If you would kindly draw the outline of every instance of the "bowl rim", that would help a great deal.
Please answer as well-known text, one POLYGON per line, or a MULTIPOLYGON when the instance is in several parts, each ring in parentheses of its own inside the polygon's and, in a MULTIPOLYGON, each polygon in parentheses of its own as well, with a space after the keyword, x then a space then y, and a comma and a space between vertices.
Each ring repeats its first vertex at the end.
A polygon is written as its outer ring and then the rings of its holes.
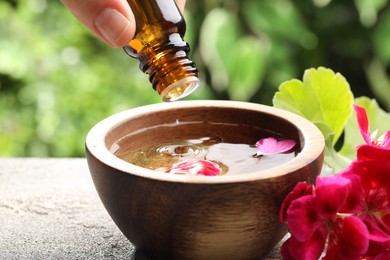
POLYGON ((96 159, 108 166, 116 169, 122 172, 141 177, 160 181, 204 184, 227 183, 245 182, 272 178, 282 176, 298 170, 304 166, 311 163, 323 155, 325 147, 324 137, 320 131, 313 123, 298 115, 288 111, 265 105, 250 102, 223 100, 189 100, 167 103, 160 103, 142 106, 126 110, 112 115, 99 122, 91 128, 86 137, 85 145, 88 152, 96 159), (264 170, 241 174, 237 174, 218 176, 199 176, 171 174, 164 174, 129 163, 117 157, 106 147, 105 140, 108 133, 124 122, 141 116, 147 114, 164 110, 174 110, 180 108, 195 108, 198 107, 209 107, 234 108, 246 110, 257 111, 273 115, 283 119, 296 126, 300 131, 305 141, 305 145, 299 154, 289 161, 277 166, 264 170))

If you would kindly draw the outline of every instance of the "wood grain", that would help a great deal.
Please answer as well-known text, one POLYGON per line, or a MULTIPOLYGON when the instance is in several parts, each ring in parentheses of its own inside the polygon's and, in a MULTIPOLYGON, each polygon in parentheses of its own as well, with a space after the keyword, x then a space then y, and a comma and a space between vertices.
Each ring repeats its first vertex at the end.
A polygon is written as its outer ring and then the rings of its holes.
MULTIPOLYGON (((270 107, 254 104, 230 101, 183 101, 175 103, 152 105, 131 110, 115 115, 100 123, 90 131, 86 141, 88 163, 95 186, 102 201, 113 220, 129 240, 140 250, 154 259, 257 259, 265 255, 285 236, 287 229, 278 219, 279 208, 284 198, 299 181, 313 182, 321 170, 323 161, 324 141, 322 135, 314 125, 299 116, 270 107), (254 132, 247 129, 264 128, 268 131, 296 140, 300 145, 300 153, 293 160, 272 169, 248 174, 212 177, 198 176, 166 175, 132 165, 119 159, 109 152, 112 145, 119 140, 135 132, 151 129, 143 142, 158 142, 165 138, 157 129, 162 125, 171 125, 173 130, 175 121, 184 124, 191 121, 210 122, 217 124, 235 124, 244 125, 243 130, 232 133, 221 133, 226 137, 239 141, 258 138, 254 132)), ((218 127, 205 127, 183 130, 208 133, 218 131, 218 127)), ((127 139, 129 149, 143 140, 127 139)), ((180 137, 180 132, 173 131, 169 131, 169 138, 180 137)))

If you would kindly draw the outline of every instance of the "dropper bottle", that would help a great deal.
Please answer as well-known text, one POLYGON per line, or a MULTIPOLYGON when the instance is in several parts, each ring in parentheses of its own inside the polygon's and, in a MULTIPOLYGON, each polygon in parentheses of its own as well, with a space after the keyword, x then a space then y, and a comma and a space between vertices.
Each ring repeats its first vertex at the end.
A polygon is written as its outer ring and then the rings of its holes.
POLYGON ((136 30, 134 38, 124 48, 125 52, 132 57, 137 58, 140 62, 140 68, 144 73, 149 74, 149 79, 152 84, 153 88, 157 91, 164 101, 173 101, 178 100, 189 95, 199 86, 198 71, 195 66, 194 62, 188 59, 189 45, 182 40, 186 29, 185 21, 174 0, 127 0, 134 14, 136 22, 136 30))

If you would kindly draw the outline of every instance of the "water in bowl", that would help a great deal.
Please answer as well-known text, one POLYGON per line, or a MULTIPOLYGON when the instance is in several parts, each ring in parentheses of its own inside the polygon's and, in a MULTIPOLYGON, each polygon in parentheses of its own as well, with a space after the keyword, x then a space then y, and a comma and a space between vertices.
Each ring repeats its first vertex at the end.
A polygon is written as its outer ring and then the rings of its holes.
POLYGON ((190 159, 199 159, 208 160, 217 163, 222 170, 221 175, 225 175, 249 173, 268 169, 284 163, 294 158, 297 152, 297 149, 289 153, 269 155, 257 157, 255 143, 259 139, 271 136, 281 138, 281 136, 252 126, 239 126, 231 124, 218 124, 193 122, 189 123, 184 124, 166 125, 153 128, 145 129, 129 135, 123 138, 114 144, 111 150, 115 155, 123 160, 141 167, 161 172, 165 172, 176 163, 190 159), (181 138, 175 138, 179 132, 181 138), (165 133, 163 138, 161 133, 165 133))

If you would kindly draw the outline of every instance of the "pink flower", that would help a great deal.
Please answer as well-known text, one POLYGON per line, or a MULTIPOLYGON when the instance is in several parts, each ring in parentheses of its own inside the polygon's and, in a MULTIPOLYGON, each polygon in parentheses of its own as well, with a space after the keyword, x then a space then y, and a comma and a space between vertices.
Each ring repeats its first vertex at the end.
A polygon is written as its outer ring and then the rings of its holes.
POLYGON ((357 149, 357 161, 366 161, 370 160, 379 161, 390 161, 390 149, 379 146, 367 145, 360 145, 357 149))
POLYGON ((285 153, 289 152, 295 147, 296 143, 294 140, 284 139, 279 139, 271 137, 267 138, 261 139, 260 140, 256 142, 257 152, 257 156, 267 155, 274 154, 285 153))
POLYGON ((355 216, 347 216, 349 217, 340 218, 336 219, 333 230, 330 234, 328 241, 328 248, 324 260, 329 259, 329 260, 340 259, 361 259, 361 256, 367 251, 368 247, 368 230, 366 226, 362 220, 355 216))
POLYGON ((318 259, 322 252, 324 248, 324 242, 326 239, 326 233, 324 229, 317 229, 313 234, 310 240, 303 242, 300 241, 293 236, 292 236, 283 244, 281 248, 281 253, 284 259, 293 260, 309 260, 318 259))
POLYGON ((173 165, 174 166, 166 171, 166 172, 170 173, 179 174, 200 175, 209 176, 214 176, 219 175, 222 171, 218 164, 215 163, 207 160, 190 159, 178 163, 173 165))
POLYGON ((370 133, 367 115, 364 107, 354 106, 360 131, 366 143, 357 147, 357 159, 346 170, 332 177, 317 177, 316 187, 310 186, 304 183, 298 183, 294 189, 286 198, 282 205, 279 218, 287 223, 292 236, 283 244, 281 251, 285 259, 318 259, 323 251, 327 252, 324 259, 390 259, 390 131, 378 139, 370 133))
POLYGON ((368 119, 366 111, 363 107, 356 105, 354 105, 354 109, 357 117, 358 126, 363 138, 367 144, 376 146, 380 146, 386 148, 386 149, 390 149, 390 130, 386 132, 386 134, 378 138, 376 138, 376 132, 373 134, 370 133, 368 119))
MULTIPOLYGON (((296 195, 287 196, 285 206, 287 206, 287 210, 283 218, 287 221, 291 236, 285 243, 282 248, 282 255, 287 259, 318 259, 325 247, 327 240, 328 242, 325 259, 350 259, 364 254, 368 248, 368 231, 366 226, 360 218, 352 215, 340 215, 339 213, 352 189, 350 180, 340 176, 335 176, 331 177, 318 177, 316 183, 316 188, 312 188, 312 193, 308 195, 309 189, 300 184, 298 188, 294 189, 296 195), (291 200, 297 195, 298 198, 291 200)), ((286 211, 283 207, 281 211, 286 211)))
POLYGON ((386 260, 390 259, 390 250, 387 250, 387 251, 380 254, 375 257, 375 260, 386 260))
POLYGON ((386 134, 376 139, 376 132, 373 134, 370 133, 368 119, 366 111, 363 107, 354 104, 354 111, 355 109, 359 129, 366 144, 357 147, 357 160, 360 161, 372 160, 381 161, 385 161, 390 160, 390 131, 387 131, 386 134))
POLYGON ((347 201, 347 207, 344 207, 344 212, 360 212, 359 216, 363 221, 369 230, 370 246, 366 256, 374 257, 379 254, 390 250, 390 161, 356 161, 352 163, 350 167, 338 175, 350 179, 355 192, 351 192, 347 201))
POLYGON ((282 204, 279 216, 279 220, 282 222, 287 222, 287 210, 290 206, 291 202, 301 197, 308 195, 312 195, 313 189, 313 185, 310 185, 305 182, 299 182, 294 188, 292 192, 290 192, 284 200, 282 204))

